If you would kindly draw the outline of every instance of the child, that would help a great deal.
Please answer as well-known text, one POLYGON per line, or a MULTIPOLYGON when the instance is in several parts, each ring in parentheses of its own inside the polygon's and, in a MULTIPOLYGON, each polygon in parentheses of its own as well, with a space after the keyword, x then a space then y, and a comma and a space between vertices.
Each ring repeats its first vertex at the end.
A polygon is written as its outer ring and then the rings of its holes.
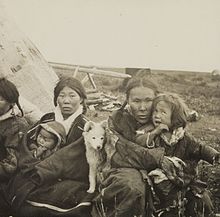
POLYGON ((33 157, 39 160, 45 159, 45 158, 49 156, 60 148, 61 145, 65 143, 66 137, 66 133, 64 128, 63 125, 56 121, 52 121, 50 122, 41 124, 34 128, 35 132, 32 137, 31 143, 27 146, 32 153, 33 157))
MULTIPOLYGON (((174 159, 174 165, 178 164, 177 168, 177 173, 180 177, 181 182, 176 183, 175 180, 169 180, 161 169, 157 169, 148 174, 153 177, 155 190, 160 194, 158 196, 165 207, 168 206, 173 205, 173 201, 177 199, 180 188, 178 187, 184 187, 189 189, 188 194, 192 198, 198 202, 201 201, 205 204, 208 212, 210 213, 212 208, 211 201, 204 188, 205 184, 200 181, 196 180, 196 167, 199 160, 204 160, 210 163, 219 162, 219 152, 212 148, 201 144, 186 133, 185 129, 187 122, 187 115, 186 106, 182 100, 177 96, 173 94, 164 94, 156 97, 153 102, 152 107, 152 126, 148 126, 140 131, 137 131, 136 142, 149 148, 162 147, 165 149, 165 155, 170 157, 170 161, 174 159)), ((193 207, 193 209, 187 214, 193 216, 197 216, 193 207)), ((191 201, 188 206, 192 205, 195 201, 191 201)))
POLYGON ((181 138, 180 134, 184 134, 185 130, 183 130, 186 126, 188 117, 189 109, 182 99, 176 94, 171 93, 168 93, 164 94, 159 94, 153 102, 152 109, 152 124, 149 124, 143 127, 137 131, 135 132, 137 133, 135 142, 142 145, 147 147, 150 148, 156 147, 154 142, 154 138, 162 133, 168 135, 171 131, 175 130, 172 140, 169 142, 174 143, 173 139, 175 139, 174 135, 179 135, 181 138), (163 121, 164 120, 161 121, 156 115, 156 105, 160 99, 164 99, 166 106, 163 105, 165 103, 162 103, 162 111, 163 114, 172 112, 171 113, 172 117, 172 123, 167 123, 167 120, 163 121), (172 108, 168 108, 171 107, 167 104, 173 104, 172 108), (170 128, 172 124, 172 129, 168 129, 170 128), (178 107, 178 109, 176 108, 174 107, 178 107), (170 109, 172 110, 174 111, 170 111, 170 109))

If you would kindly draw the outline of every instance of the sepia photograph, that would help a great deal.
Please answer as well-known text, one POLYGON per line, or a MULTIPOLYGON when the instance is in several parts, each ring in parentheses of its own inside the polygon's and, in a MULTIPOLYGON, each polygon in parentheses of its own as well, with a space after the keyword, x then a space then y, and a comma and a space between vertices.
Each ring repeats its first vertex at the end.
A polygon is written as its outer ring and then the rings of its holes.
POLYGON ((166 0, 119 0, 115 1, 91 0, 0 0, 0 217, 220 217, 220 12, 220 1, 216 0, 166 0))

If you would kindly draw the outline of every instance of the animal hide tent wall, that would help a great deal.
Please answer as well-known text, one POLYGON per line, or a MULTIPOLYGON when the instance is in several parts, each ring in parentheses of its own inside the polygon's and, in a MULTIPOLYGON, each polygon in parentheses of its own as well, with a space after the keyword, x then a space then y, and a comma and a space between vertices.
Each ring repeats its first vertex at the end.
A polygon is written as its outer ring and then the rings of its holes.
POLYGON ((5 12, 3 6, 0 5, 0 77, 4 76, 5 77, 13 82, 18 88, 21 95, 28 100, 39 107, 43 112, 47 112, 53 109, 53 101, 52 99, 54 86, 58 78, 56 74, 32 42, 18 29, 16 25, 5 12))

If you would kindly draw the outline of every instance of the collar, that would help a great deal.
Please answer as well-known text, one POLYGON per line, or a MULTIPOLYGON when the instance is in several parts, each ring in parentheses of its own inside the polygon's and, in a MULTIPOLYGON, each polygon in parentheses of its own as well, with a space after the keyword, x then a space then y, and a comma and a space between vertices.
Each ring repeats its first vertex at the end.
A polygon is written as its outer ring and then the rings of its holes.
POLYGON ((8 111, 4 114, 0 116, 0 121, 2 121, 15 116, 21 116, 21 112, 17 106, 16 105, 14 106, 8 111))
POLYGON ((83 113, 83 107, 81 104, 78 109, 77 109, 75 113, 74 113, 66 119, 65 118, 65 121, 63 117, 59 106, 56 106, 54 111, 55 115, 55 120, 61 123, 64 127, 66 131, 66 133, 67 135, 69 131, 73 122, 74 122, 77 117, 83 113))
POLYGON ((179 140, 180 140, 184 137, 185 133, 185 129, 182 127, 178 127, 180 128, 175 129, 172 134, 170 140, 163 132, 160 136, 168 146, 172 146, 179 142, 179 140))

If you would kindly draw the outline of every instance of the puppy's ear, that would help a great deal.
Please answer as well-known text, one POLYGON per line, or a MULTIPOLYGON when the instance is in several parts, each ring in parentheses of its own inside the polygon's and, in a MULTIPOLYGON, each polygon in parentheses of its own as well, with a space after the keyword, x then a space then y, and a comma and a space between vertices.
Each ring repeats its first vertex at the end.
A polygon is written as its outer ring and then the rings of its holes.
POLYGON ((107 120, 103 120, 100 124, 104 129, 106 129, 108 125, 108 124, 107 120))
POLYGON ((88 132, 89 131, 94 127, 94 123, 92 121, 88 121, 88 123, 87 121, 84 127, 84 132, 88 132))

